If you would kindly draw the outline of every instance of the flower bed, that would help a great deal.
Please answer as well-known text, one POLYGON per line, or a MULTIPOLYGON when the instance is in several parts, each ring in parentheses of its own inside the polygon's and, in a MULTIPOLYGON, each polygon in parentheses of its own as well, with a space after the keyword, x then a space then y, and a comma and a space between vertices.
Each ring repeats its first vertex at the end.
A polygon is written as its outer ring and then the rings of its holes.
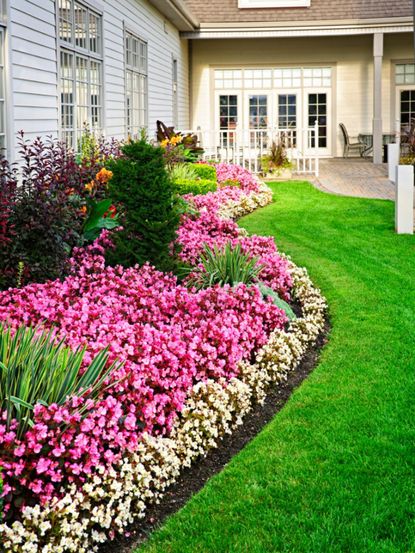
MULTIPOLYGON (((82 418, 71 413, 71 406, 36 406, 34 426, 21 441, 16 440, 13 428, 8 432, 0 424, 0 436, 6 508, 16 511, 15 497, 29 498, 26 503, 20 501, 20 515, 0 526, 6 551, 79 552, 95 551, 98 544, 110 538, 136 519, 144 516, 146 505, 157 498, 177 477, 180 469, 217 444, 219 439, 238 425, 254 403, 264 399, 269 383, 281 380, 297 365, 308 345, 315 340, 324 323, 324 302, 304 272, 278 253, 272 239, 246 236, 229 217, 248 212, 271 200, 270 192, 246 173, 241 188, 227 187, 193 200, 201 212, 198 216, 184 215, 178 238, 182 246, 181 259, 196 264, 201 244, 219 245, 239 243, 245 252, 257 257, 265 267, 261 279, 287 299, 294 298, 302 305, 303 315, 287 326, 287 316, 269 300, 264 300, 256 286, 216 287, 196 292, 178 284, 174 277, 156 271, 149 266, 128 269, 105 267, 102 252, 109 244, 106 234, 92 246, 77 252, 72 262, 73 274, 65 280, 33 285, 0 294, 0 320, 9 320, 13 325, 43 323, 65 336, 70 346, 86 345, 87 359, 109 343, 111 357, 126 362, 114 376, 116 385, 98 402, 89 402, 82 418)), ((217 166, 218 178, 226 181, 226 168, 217 166)), ((230 167, 228 180, 238 171, 230 167)))

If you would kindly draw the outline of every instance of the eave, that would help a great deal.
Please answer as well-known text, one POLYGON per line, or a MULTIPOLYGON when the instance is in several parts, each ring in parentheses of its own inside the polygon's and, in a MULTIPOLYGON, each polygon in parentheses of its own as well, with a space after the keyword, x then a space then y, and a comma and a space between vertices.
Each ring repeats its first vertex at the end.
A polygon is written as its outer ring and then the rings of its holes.
POLYGON ((183 38, 200 39, 263 38, 323 36, 361 35, 379 33, 396 33, 413 32, 413 26, 412 17, 403 18, 368 20, 327 21, 295 22, 279 22, 219 23, 203 24, 195 31, 182 33, 183 38))
POLYGON ((149 2, 177 28, 180 32, 195 32, 199 27, 199 23, 197 19, 185 4, 183 0, 149 0, 149 2))

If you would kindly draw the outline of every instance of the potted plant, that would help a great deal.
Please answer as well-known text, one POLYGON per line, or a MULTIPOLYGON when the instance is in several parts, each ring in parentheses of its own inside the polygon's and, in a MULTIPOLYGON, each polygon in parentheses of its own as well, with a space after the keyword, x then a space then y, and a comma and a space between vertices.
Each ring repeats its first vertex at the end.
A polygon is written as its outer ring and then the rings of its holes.
POLYGON ((277 142, 273 141, 268 154, 261 156, 260 160, 262 172, 264 176, 286 180, 292 178, 292 170, 293 166, 287 155, 284 143, 281 140, 277 142))

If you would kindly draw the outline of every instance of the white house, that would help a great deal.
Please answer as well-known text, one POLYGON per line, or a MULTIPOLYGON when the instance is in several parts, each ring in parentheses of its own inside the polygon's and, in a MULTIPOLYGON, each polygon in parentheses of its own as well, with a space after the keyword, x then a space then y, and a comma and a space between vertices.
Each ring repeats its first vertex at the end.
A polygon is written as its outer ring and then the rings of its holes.
MULTIPOLYGON (((415 72, 412 30, 412 2, 407 0, 246 0, 185 0, 200 22, 198 29, 181 34, 191 40, 191 128, 221 129, 229 135, 235 129, 293 128, 304 133, 317 119, 319 128, 318 153, 322 156, 339 156, 343 154, 344 140, 338 124, 343 123, 350 134, 374 144, 374 162, 379 163, 382 157, 382 143, 394 140, 397 133, 415 117, 415 72)), ((297 136, 303 150, 314 144, 310 137, 297 136)))
POLYGON ((11 160, 16 156, 16 133, 23 129, 29 138, 38 135, 59 136, 74 145, 85 123, 107 135, 121 138, 138 131, 144 126, 154 130, 156 119, 181 127, 189 127, 189 79, 188 40, 180 36, 180 32, 195 30, 197 24, 183 2, 179 0, 0 0, 0 70, 0 142, 11 160))
POLYGON ((75 144, 84 123, 108 136, 125 137, 145 126, 152 135, 157 118, 178 128, 195 130, 217 152, 220 146, 231 147, 241 140, 255 147, 269 145, 268 133, 288 132, 299 150, 329 157, 342 155, 344 140, 338 124, 343 123, 351 136, 361 135, 368 145, 373 141, 373 156, 376 163, 381 161, 383 143, 394 139, 398 131, 415 117, 415 69, 412 36, 412 0, 209 0, 35 0, 0 0, 0 145, 11 159, 15 156, 16 134, 22 128, 28 136, 54 135, 75 144), (313 134, 317 121, 318 137, 313 134))

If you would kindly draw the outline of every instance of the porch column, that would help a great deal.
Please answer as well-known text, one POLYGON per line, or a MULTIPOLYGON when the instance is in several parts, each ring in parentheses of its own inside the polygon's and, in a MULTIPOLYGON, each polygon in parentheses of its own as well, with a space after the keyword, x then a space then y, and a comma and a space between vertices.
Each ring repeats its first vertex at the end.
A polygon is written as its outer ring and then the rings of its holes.
POLYGON ((382 69, 383 47, 383 33, 375 33, 373 37, 374 75, 373 106, 373 163, 378 164, 382 163, 383 144, 382 131, 382 69))

